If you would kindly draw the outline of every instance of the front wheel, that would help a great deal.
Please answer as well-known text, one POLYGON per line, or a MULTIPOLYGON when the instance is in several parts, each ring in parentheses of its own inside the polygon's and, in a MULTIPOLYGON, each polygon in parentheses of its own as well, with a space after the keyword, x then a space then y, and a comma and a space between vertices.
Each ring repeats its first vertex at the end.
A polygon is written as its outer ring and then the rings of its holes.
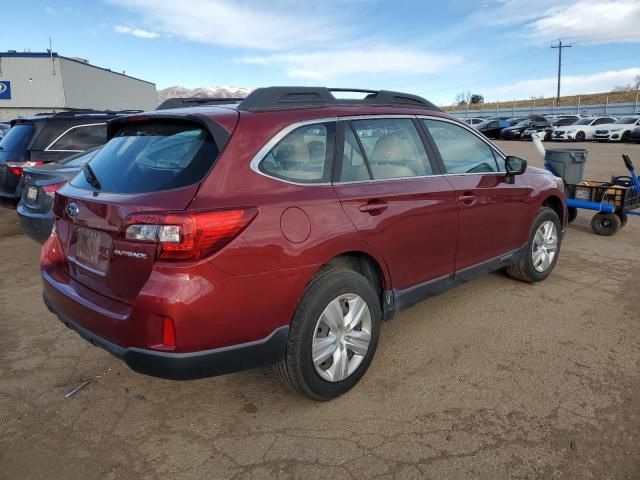
POLYGON ((519 262, 506 268, 507 274, 515 279, 530 283, 540 282, 547 278, 554 268, 557 261, 561 243, 560 231, 561 225, 557 214, 552 208, 542 207, 534 220, 524 255, 519 262))
POLYGON ((621 229, 621 219, 616 213, 601 213, 603 212, 595 214, 592 218, 591 225, 593 232, 602 236, 611 236, 616 234, 621 229))
POLYGON ((291 322, 288 341, 284 360, 276 366, 276 370, 286 385, 314 400, 329 400, 344 394, 362 378, 370 364, 376 351, 382 314, 380 301, 375 289, 365 277, 351 270, 333 268, 320 271, 308 285, 291 322))
POLYGON ((585 141, 585 133, 581 131, 580 131, 576 134, 575 139, 575 141, 580 142, 581 142, 585 141))

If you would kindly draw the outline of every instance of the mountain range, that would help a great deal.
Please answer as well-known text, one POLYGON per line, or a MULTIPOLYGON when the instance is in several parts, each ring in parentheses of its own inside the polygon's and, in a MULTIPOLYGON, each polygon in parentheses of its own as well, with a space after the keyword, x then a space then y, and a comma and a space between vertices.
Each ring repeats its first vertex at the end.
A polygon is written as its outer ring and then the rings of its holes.
POLYGON ((173 86, 164 89, 158 90, 157 95, 159 103, 169 98, 199 97, 200 98, 245 98, 253 89, 239 87, 225 86, 202 87, 191 89, 180 86, 173 86))

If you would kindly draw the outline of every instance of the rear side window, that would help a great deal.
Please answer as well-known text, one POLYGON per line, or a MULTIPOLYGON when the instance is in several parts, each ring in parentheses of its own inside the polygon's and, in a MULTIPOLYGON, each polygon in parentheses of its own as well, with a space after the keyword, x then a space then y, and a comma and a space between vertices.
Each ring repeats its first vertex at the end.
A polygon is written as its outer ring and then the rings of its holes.
POLYGON ((0 142, 1 149, 5 151, 24 151, 29 143, 34 131, 34 126, 31 124, 17 124, 8 130, 0 142))
POLYGON ((53 151, 75 151, 80 152, 104 144, 106 140, 107 131, 106 130, 106 124, 94 124, 92 125, 84 125, 73 127, 65 132, 62 136, 55 140, 46 150, 53 151))
POLYGON ((424 146, 411 119, 381 118, 368 120, 356 120, 345 126, 345 140, 341 173, 339 181, 344 182, 372 179, 377 180, 423 176, 433 174, 425 151, 424 146))
POLYGON ((259 165, 260 171, 270 176, 298 183, 324 183, 329 182, 331 173, 331 162, 334 148, 335 124, 331 123, 301 126, 288 134, 263 158, 259 165))
MULTIPOLYGON (((124 127, 102 148, 88 164, 99 185, 99 190, 110 193, 143 193, 174 189, 187 186, 199 182, 207 173, 218 156, 219 151, 209 132, 196 124, 155 122, 144 124, 131 124, 124 127)), ((97 182, 90 183, 85 172, 81 172, 70 182, 74 186, 87 189, 94 189, 97 182)))
POLYGON ((423 121, 438 149, 448 174, 497 172, 504 170, 502 159, 496 155, 491 147, 477 136, 461 126, 447 122, 427 119, 423 121))

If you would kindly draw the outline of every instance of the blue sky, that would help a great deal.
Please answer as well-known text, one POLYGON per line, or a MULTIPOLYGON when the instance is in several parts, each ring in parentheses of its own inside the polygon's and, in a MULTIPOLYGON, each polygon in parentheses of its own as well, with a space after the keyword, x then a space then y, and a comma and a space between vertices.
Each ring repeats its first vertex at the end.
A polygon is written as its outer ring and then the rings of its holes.
POLYGON ((557 51, 549 48, 559 37, 574 46, 563 51, 563 94, 592 93, 631 83, 640 70, 640 0, 322 0, 141 0, 43 1, 11 2, 5 0, 1 4, 0 49, 45 51, 52 36, 54 51, 63 55, 87 58, 94 64, 155 82, 159 89, 175 85, 190 87, 228 85, 252 88, 269 85, 320 85, 404 90, 420 94, 439 104, 450 104, 458 92, 482 93, 487 101, 555 95, 557 51))

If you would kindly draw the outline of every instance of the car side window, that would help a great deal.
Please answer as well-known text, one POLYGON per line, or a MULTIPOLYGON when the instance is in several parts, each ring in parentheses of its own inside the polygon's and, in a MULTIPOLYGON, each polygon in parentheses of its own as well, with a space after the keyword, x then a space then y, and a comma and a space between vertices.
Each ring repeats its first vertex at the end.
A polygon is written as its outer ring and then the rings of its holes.
POLYGON ((325 183, 330 181, 331 169, 331 161, 333 157, 335 130, 335 123, 306 125, 298 128, 289 133, 263 158, 259 165, 260 171, 268 175, 290 181, 302 183, 325 183))
POLYGON ((466 129, 450 122, 427 119, 422 120, 434 141, 439 151, 448 174, 471 173, 480 173, 504 171, 504 162, 498 154, 488 144, 466 129))
POLYGON ((365 178, 369 175, 375 180, 413 177, 431 175, 432 171, 423 143, 411 119, 397 118, 380 118, 367 120, 356 120, 345 126, 345 154, 352 163, 347 162, 347 166, 343 165, 340 181, 352 181, 365 178), (363 158, 365 170, 359 164, 358 154, 363 158), (353 157, 352 150, 360 150, 360 144, 364 151, 357 152, 353 157))
POLYGON ((70 129, 61 137, 56 140, 48 149, 54 151, 74 151, 81 152, 94 147, 105 144, 107 135, 106 124, 96 124, 74 127, 70 129))

